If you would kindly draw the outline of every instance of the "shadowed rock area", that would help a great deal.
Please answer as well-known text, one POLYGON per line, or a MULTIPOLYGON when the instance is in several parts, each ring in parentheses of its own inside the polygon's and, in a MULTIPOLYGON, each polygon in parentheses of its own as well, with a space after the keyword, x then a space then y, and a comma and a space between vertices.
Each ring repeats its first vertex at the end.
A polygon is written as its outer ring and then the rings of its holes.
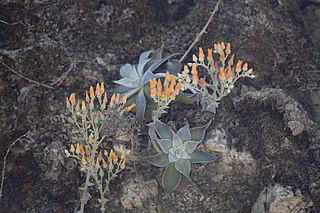
MULTIPOLYGON (((124 133, 121 139, 127 147, 133 146, 135 150, 129 159, 126 170, 112 183, 107 205, 108 212, 222 212, 320 212, 320 72, 319 53, 314 35, 308 27, 315 24, 308 24, 299 7, 299 1, 287 0, 222 0, 218 10, 208 28, 192 51, 197 54, 197 47, 211 48, 214 42, 223 41, 230 42, 237 59, 247 61, 254 70, 256 78, 239 80, 233 92, 222 100, 216 114, 201 111, 201 107, 196 104, 190 105, 174 104, 164 119, 173 123, 180 128, 188 121, 192 127, 203 125, 209 120, 214 119, 200 148, 221 155, 215 163, 194 165, 191 171, 192 183, 184 178, 178 188, 169 196, 165 198, 161 183, 162 170, 153 166, 145 160, 150 151, 146 129, 143 125, 131 130, 127 123, 133 122, 131 116, 124 125, 113 121, 108 128, 108 143, 113 144, 124 133)), ((65 106, 65 97, 74 92, 80 94, 98 82, 105 82, 108 96, 114 87, 113 81, 119 79, 119 67, 126 63, 135 64, 143 51, 157 48, 165 43, 165 54, 184 53, 205 24, 217 1, 199 0, 174 0, 168 1, 146 0, 133 1, 77 0, 53 1, 41 0, 29 1, 5 0, 0 3, 0 91, 0 159, 4 158, 8 148, 20 136, 27 134, 14 145, 8 154, 0 213, 41 212, 75 212, 79 207, 79 187, 84 183, 84 176, 79 170, 75 161, 65 157, 64 150, 76 141, 80 141, 76 127, 71 122, 65 106)), ((85 212, 100 212, 97 195, 93 192, 85 212)), ((185 58, 185 63, 191 60, 192 53, 185 58)), ((312 3, 312 7, 318 7, 318 3, 312 3)))

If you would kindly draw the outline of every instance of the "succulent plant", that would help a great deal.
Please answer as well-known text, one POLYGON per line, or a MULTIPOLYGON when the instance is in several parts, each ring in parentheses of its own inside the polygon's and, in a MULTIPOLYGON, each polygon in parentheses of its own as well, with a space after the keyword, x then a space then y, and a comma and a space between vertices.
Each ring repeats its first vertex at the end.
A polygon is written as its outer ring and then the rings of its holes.
POLYGON ((161 167, 166 167, 162 177, 162 184, 167 194, 171 192, 177 188, 181 180, 181 174, 190 180, 191 163, 206 163, 215 161, 218 157, 218 156, 195 150, 197 146, 201 143, 204 137, 206 128, 210 125, 211 121, 204 126, 190 129, 188 123, 175 133, 168 125, 159 121, 153 121, 149 126, 149 134, 152 140, 156 140, 156 149, 158 154, 148 157, 148 159, 154 166, 161 167))
POLYGON ((121 67, 120 70, 121 79, 113 82, 119 85, 115 91, 120 92, 123 97, 125 94, 128 99, 127 104, 129 105, 134 102, 136 103, 136 115, 139 121, 142 121, 145 116, 147 105, 150 100, 146 97, 148 94, 148 88, 149 80, 161 77, 165 77, 165 73, 158 73, 154 74, 153 71, 157 69, 161 65, 169 59, 176 54, 173 54, 166 57, 162 58, 163 44, 160 48, 154 51, 149 51, 143 52, 140 56, 139 61, 137 65, 126 64, 121 67))

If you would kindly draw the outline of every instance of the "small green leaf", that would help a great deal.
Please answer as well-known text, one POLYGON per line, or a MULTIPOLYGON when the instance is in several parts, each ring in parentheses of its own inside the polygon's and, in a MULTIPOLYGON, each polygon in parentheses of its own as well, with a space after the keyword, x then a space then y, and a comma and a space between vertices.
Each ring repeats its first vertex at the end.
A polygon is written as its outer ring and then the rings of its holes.
POLYGON ((168 194, 170 193, 177 188, 180 183, 181 179, 181 175, 176 169, 174 163, 172 163, 168 165, 165 170, 162 177, 162 184, 165 190, 165 193, 168 194))
POLYGON ((156 155, 147 157, 147 160, 152 164, 155 166, 160 167, 164 167, 168 165, 169 163, 168 155, 164 153, 159 153, 156 155))
POLYGON ((144 118, 146 106, 146 101, 144 93, 143 89, 142 91, 141 89, 136 98, 136 116, 139 121, 142 122, 144 118))
POLYGON ((178 161, 179 159, 176 155, 171 152, 169 152, 168 159, 169 157, 169 162, 172 163, 178 161))
POLYGON ((177 133, 177 135, 181 138, 182 142, 188 141, 191 140, 191 135, 189 127, 189 126, 188 122, 185 126, 180 129, 179 130, 177 133))
POLYGON ((122 78, 122 79, 116 81, 112 81, 117 84, 122 85, 128 88, 135 88, 140 86, 140 82, 139 78, 133 79, 126 78, 122 78))
POLYGON ((190 177, 189 176, 191 168, 191 164, 190 164, 189 160, 183 159, 179 159, 179 160, 175 162, 175 166, 176 170, 182 174, 190 181, 191 181, 190 177))
POLYGON ((210 154, 200 151, 194 151, 194 152, 189 154, 190 158, 191 156, 190 162, 193 163, 207 163, 212 162, 218 159, 218 156, 214 154, 210 154))
POLYGON ((187 141, 183 144, 187 144, 186 145, 185 151, 188 153, 192 153, 195 149, 201 142, 202 141, 187 141))
POLYGON ((176 147, 182 144, 182 140, 181 139, 176 133, 172 132, 173 136, 172 141, 173 147, 176 147))
POLYGON ((134 66, 130 64, 127 64, 123 65, 120 69, 120 75, 124 78, 134 79, 139 78, 139 76, 134 66))
POLYGON ((206 126, 193 128, 190 130, 191 134, 191 141, 202 141, 204 137, 205 133, 205 130, 210 126, 211 122, 211 120, 205 125, 206 126))
POLYGON ((157 121, 155 124, 156 128, 156 131, 159 135, 161 139, 172 139, 173 137, 171 128, 167 125, 161 122, 157 121))
POLYGON ((156 140, 159 145, 160 146, 162 151, 167 154, 169 153, 169 149, 173 148, 172 147, 172 140, 170 139, 161 139, 159 140, 160 139, 156 140))

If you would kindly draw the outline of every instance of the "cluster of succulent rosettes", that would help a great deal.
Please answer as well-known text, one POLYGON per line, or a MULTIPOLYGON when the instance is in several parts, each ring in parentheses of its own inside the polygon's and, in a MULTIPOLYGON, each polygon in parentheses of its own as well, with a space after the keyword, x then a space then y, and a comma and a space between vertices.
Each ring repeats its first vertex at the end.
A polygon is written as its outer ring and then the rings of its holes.
MULTIPOLYGON (((97 100, 99 104, 99 108, 103 111, 106 110, 107 104, 107 95, 105 91, 104 85, 103 81, 102 83, 97 83, 95 90, 94 87, 90 85, 89 91, 90 92, 86 91, 85 96, 85 100, 76 100, 76 95, 75 93, 71 93, 70 97, 66 97, 66 103, 67 107, 74 117, 77 115, 86 116, 88 115, 88 110, 92 113, 95 107, 95 100, 97 100)), ((127 101, 127 97, 125 96, 124 95, 121 99, 119 93, 115 94, 112 95, 112 96, 109 103, 109 109, 115 110, 121 113, 122 114, 131 110, 137 105, 134 103, 127 107, 124 107, 127 101)))
POLYGON ((178 74, 183 89, 190 89, 191 92, 200 94, 201 100, 201 104, 204 111, 208 111, 215 112, 221 99, 230 93, 233 88, 235 83, 239 78, 244 77, 254 78, 253 72, 252 68, 248 69, 248 64, 239 59, 235 64, 234 54, 231 55, 231 46, 229 42, 225 45, 224 41, 220 43, 214 44, 214 49, 208 49, 206 57, 203 50, 200 46, 198 57, 193 54, 193 62, 188 64, 188 66, 184 66, 184 70, 178 74), (199 67, 203 68, 206 73, 203 77, 199 78, 198 69, 199 67), (208 81, 205 80, 208 75, 210 77, 208 81), (212 55, 217 54, 216 58, 212 55), (191 74, 189 68, 189 67, 191 67, 191 74))
POLYGON ((88 145, 83 146, 82 144, 76 143, 76 147, 72 144, 69 150, 65 150, 66 157, 73 157, 81 161, 81 171, 85 172, 89 172, 93 174, 98 174, 102 178, 107 171, 108 177, 113 177, 118 173, 125 168, 126 158, 125 159, 126 152, 121 145, 120 148, 120 152, 118 155, 111 149, 109 153, 105 150, 104 151, 100 150, 96 157, 92 155, 92 149, 94 145, 93 142, 93 135, 91 134, 88 139, 88 145))
POLYGON ((135 102, 137 106, 136 109, 136 116, 139 121, 141 121, 144 119, 147 107, 149 101, 146 95, 146 89, 148 89, 148 82, 152 79, 156 78, 165 77, 165 73, 153 73, 157 68, 173 56, 175 54, 162 58, 163 46, 158 49, 154 51, 149 51, 143 52, 140 56, 139 61, 137 65, 126 64, 120 68, 120 74, 122 78, 113 82, 119 85, 116 89, 117 92, 121 93, 121 96, 126 95, 128 99, 128 104, 135 102))
POLYGON ((155 146, 157 146, 158 154, 148 157, 148 160, 154 165, 158 167, 166 167, 162 177, 162 184, 165 190, 166 194, 170 193, 177 188, 181 180, 181 175, 184 175, 190 181, 190 177, 191 163, 206 163, 215 161, 218 157, 215 155, 196 150, 196 148, 202 141, 204 137, 206 128, 210 125, 211 121, 204 126, 190 129, 188 122, 186 125, 176 132, 175 132, 167 125, 159 121, 155 121, 149 125, 151 130, 154 130, 154 134, 149 134, 152 140, 155 140, 156 142, 155 146))
POLYGON ((177 83, 175 75, 170 74, 167 70, 163 85, 160 79, 152 79, 149 81, 150 85, 150 96, 160 107, 164 107, 165 108, 169 105, 171 101, 174 101, 179 94, 181 86, 181 84, 177 83))

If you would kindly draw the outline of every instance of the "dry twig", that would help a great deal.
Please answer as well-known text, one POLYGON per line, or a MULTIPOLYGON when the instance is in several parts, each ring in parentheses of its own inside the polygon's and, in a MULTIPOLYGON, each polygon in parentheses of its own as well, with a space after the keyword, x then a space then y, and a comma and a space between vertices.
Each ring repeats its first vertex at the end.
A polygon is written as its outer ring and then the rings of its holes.
POLYGON ((40 83, 36 81, 26 77, 23 75, 14 70, 3 62, 4 61, 0 60, 0 63, 4 66, 9 70, 20 77, 26 80, 41 86, 51 89, 53 89, 53 87, 42 83, 40 83))
POLYGON ((6 161, 6 160, 11 148, 19 141, 23 139, 24 137, 27 138, 29 137, 30 131, 28 131, 28 132, 22 135, 18 138, 11 144, 7 150, 5 157, 4 155, 3 163, 2 174, 1 178, 0 193, 0 202, 1 202, 3 187, 5 177, 6 161))
POLYGON ((217 11, 221 0, 218 0, 217 4, 216 5, 207 22, 203 28, 197 36, 193 42, 189 47, 188 49, 180 59, 179 61, 182 62, 183 60, 191 50, 194 46, 200 39, 203 34, 205 33, 207 28, 211 21, 212 21, 213 17, 217 11))

